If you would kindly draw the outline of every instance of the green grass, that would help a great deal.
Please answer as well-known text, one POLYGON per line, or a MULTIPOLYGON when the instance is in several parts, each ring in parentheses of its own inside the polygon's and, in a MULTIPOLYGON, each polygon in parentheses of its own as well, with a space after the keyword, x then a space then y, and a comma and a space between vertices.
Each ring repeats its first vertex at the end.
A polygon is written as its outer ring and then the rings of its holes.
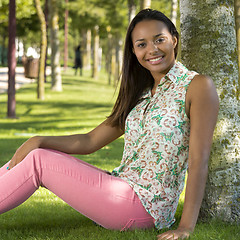
MULTIPOLYGON (((59 93, 50 91, 50 83, 46 84, 45 102, 36 100, 36 84, 25 85, 18 91, 16 96, 17 102, 17 115, 18 119, 6 119, 7 94, 0 95, 0 166, 10 159, 17 147, 31 136, 37 135, 60 135, 80 133, 85 133, 101 123, 110 112, 115 98, 113 87, 107 85, 107 78, 102 72, 99 80, 94 80, 89 77, 89 72, 82 77, 75 77, 71 68, 68 72, 63 74, 63 92, 59 93)), ((25 239, 38 240, 42 239, 46 240, 51 239, 86 239, 115 240, 127 239, 140 240, 155 239, 159 232, 155 230, 124 232, 106 230, 100 227, 95 226, 91 221, 74 210, 53 194, 41 187, 34 195, 23 204, 15 209, 1 215, 0 218, 0 239, 3 240, 25 239)), ((236 225, 230 225, 219 220, 212 220, 206 223, 198 222, 195 232, 191 239, 198 239, 202 240, 211 239, 217 240, 240 239, 240 228, 236 225)), ((82 159, 103 169, 111 170, 120 163, 123 145, 123 138, 121 138, 93 154, 84 156, 77 156, 82 159)), ((183 195, 176 214, 177 224, 181 216, 183 201, 183 195)), ((176 223, 173 228, 177 227, 176 223)))

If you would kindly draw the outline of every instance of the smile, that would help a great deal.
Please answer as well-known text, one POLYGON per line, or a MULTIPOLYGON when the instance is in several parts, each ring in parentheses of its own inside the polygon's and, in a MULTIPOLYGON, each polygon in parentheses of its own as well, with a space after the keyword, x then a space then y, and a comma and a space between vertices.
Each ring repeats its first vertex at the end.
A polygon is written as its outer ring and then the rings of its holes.
POLYGON ((161 62, 163 58, 163 56, 159 57, 158 57, 146 60, 148 61, 152 64, 157 64, 161 62))
POLYGON ((160 60, 164 57, 160 57, 153 59, 149 59, 150 62, 155 62, 160 60))

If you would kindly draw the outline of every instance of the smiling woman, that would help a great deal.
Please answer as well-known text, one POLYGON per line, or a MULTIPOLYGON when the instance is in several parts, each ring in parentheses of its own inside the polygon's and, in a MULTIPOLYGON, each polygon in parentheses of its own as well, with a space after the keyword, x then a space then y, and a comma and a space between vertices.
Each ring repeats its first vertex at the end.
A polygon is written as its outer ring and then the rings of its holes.
POLYGON ((63 136, 36 136, 31 138, 19 147, 9 163, 5 164, 0 170, 0 214, 17 206, 27 199, 39 186, 43 186, 54 193, 78 211, 102 226, 109 229, 124 230, 152 228, 162 229, 170 227, 175 221, 174 217, 180 194, 183 189, 186 170, 188 169, 188 178, 186 188, 186 196, 181 220, 177 229, 159 235, 157 239, 176 239, 188 237, 195 227, 203 195, 207 173, 207 168, 213 134, 218 112, 218 100, 215 88, 210 78, 189 70, 180 63, 175 61, 178 42, 178 34, 175 27, 165 15, 157 11, 149 9, 140 12, 131 22, 126 37, 123 70, 119 94, 111 115, 97 127, 88 133, 63 136), (121 164, 110 174, 68 154, 90 154, 102 148, 124 134, 125 144, 121 164))
POLYGON ((133 50, 137 58, 139 63, 144 67, 149 70, 154 79, 154 86, 152 89, 152 94, 154 95, 156 88, 159 83, 161 78, 170 70, 175 63, 175 53, 174 51, 178 41, 176 37, 171 35, 166 26, 165 23, 155 20, 146 20, 137 24, 132 32, 133 50), (142 37, 146 36, 146 38, 142 37))

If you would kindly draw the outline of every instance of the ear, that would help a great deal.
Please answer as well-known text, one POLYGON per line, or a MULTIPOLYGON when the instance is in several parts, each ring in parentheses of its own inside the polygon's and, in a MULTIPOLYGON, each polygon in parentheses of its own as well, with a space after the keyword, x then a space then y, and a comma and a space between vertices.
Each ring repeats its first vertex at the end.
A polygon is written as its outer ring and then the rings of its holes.
POLYGON ((172 37, 173 41, 174 48, 177 46, 178 40, 176 36, 174 36, 172 37))

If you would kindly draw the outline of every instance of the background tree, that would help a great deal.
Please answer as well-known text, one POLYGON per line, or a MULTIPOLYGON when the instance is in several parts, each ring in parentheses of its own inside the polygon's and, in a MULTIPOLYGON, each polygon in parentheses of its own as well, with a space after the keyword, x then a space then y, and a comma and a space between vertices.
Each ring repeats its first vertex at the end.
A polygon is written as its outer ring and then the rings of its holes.
POLYGON ((16 109, 15 88, 15 78, 16 58, 15 54, 16 52, 15 40, 16 36, 16 4, 15 0, 10 0, 9 3, 9 20, 8 31, 9 35, 8 52, 8 107, 7 116, 10 118, 15 118, 16 116, 16 109))
POLYGON ((129 19, 128 19, 130 23, 131 21, 135 16, 136 14, 136 4, 137 6, 136 0, 128 0, 128 13, 129 19))
POLYGON ((64 70, 66 71, 68 63, 68 13, 69 15, 68 6, 68 0, 65 0, 66 5, 65 6, 65 17, 64 32, 64 70))
POLYGON ((4 65, 6 64, 7 56, 7 46, 6 48, 8 37, 8 24, 9 20, 8 16, 9 10, 8 2, 10 1, 4 0, 0 2, 0 55, 0 62, 3 66, 4 65))
POLYGON ((60 58, 59 37, 59 20, 58 9, 57 0, 49 0, 49 21, 50 33, 51 53, 51 75, 52 87, 51 87, 53 91, 62 91, 62 80, 61 75, 60 58))
MULTIPOLYGON (((23 43, 25 50, 29 46, 33 47, 38 45, 38 40, 40 36, 40 26, 36 22, 38 18, 34 4, 33 0, 18 0, 16 6, 16 22, 17 26, 16 31, 17 43, 23 43)), ((9 5, 9 0, 1 0, 0 3, 0 48, 1 56, 0 63, 5 64, 7 60, 7 50, 6 48, 8 40, 8 27, 9 5)), ((18 45, 16 45, 16 54, 18 54, 18 45)))
POLYGON ((140 0, 140 9, 144 9, 151 8, 151 0, 140 0))
POLYGON ((177 23, 177 18, 178 4, 178 0, 172 0, 171 16, 171 19, 175 26, 177 23))
POLYGON ((235 28, 234 13, 234 1, 230 0, 223 3, 222 1, 192 0, 180 0, 181 24, 182 50, 182 61, 188 67, 200 73, 210 75, 214 81, 220 100, 220 109, 218 121, 214 135, 212 151, 209 164, 209 174, 204 198, 200 214, 201 217, 207 217, 211 216, 219 218, 225 221, 240 222, 240 173, 239 168, 240 150, 239 152, 240 141, 239 137, 240 115, 239 101, 237 97, 239 89, 237 53, 235 28))
POLYGON ((46 27, 46 32, 47 44, 45 56, 45 62, 44 77, 44 82, 48 81, 47 80, 47 75, 46 70, 47 66, 48 50, 48 28, 49 22, 48 18, 49 20, 48 14, 49 16, 48 5, 48 1, 50 0, 45 0, 44 8, 44 12, 46 27))
POLYGON ((106 56, 106 66, 108 67, 109 83, 113 82, 114 87, 116 85, 121 71, 122 61, 122 47, 124 39, 128 24, 128 20, 126 17, 128 13, 128 3, 123 0, 118 1, 110 0, 112 1, 107 1, 107 5, 105 5, 105 18, 103 21, 107 25, 102 32, 102 38, 107 40, 102 40, 103 46, 103 51, 106 56))
POLYGON ((92 77, 96 79, 97 77, 98 79, 98 75, 99 59, 99 27, 100 26, 96 25, 93 30, 93 64, 92 77))
POLYGON ((93 1, 89 1, 87 5, 84 0, 78 0, 74 1, 69 1, 69 15, 71 19, 71 30, 74 34, 74 39, 75 39, 74 43, 75 47, 80 44, 83 50, 83 57, 84 69, 90 69, 90 57, 92 57, 92 73, 91 75, 97 78, 98 66, 98 62, 97 64, 99 53, 100 53, 99 49, 100 43, 98 42, 100 37, 98 34, 102 31, 103 26, 104 10, 103 6, 105 6, 104 4, 101 7, 97 0, 93 1), (96 23, 97 23, 99 30, 95 31, 96 23), (91 49, 93 49, 94 54, 91 55, 91 49), (91 37, 92 39, 92 46, 91 43, 91 37), (94 48, 95 45, 95 50, 94 48))
POLYGON ((40 0, 35 0, 35 3, 41 26, 41 51, 39 65, 39 75, 38 80, 37 95, 38 99, 43 100, 44 100, 44 91, 45 73, 45 66, 47 43, 47 34, 46 25, 45 16, 42 10, 40 0))

